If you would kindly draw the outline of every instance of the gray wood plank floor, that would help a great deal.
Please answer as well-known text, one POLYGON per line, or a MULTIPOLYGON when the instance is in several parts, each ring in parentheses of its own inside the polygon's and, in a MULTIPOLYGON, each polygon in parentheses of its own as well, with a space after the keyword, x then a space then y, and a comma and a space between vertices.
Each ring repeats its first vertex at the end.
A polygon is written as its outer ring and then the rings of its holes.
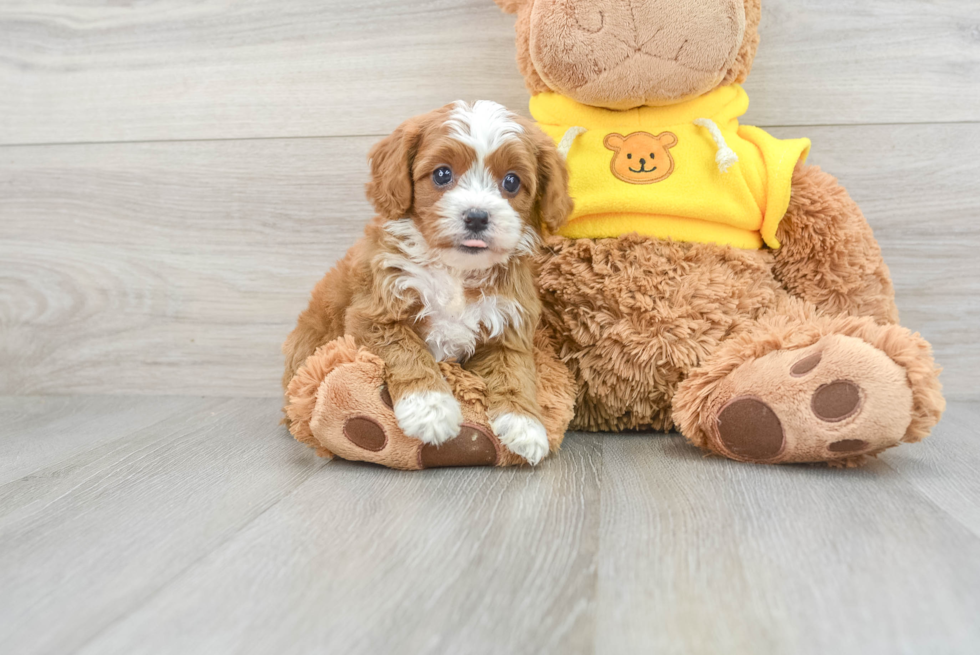
POLYGON ((569 435, 561 454, 536 470, 450 469, 408 474, 360 464, 320 461, 276 424, 279 403, 272 399, 0 397, 0 636, 2 653, 754 653, 977 653, 980 641, 980 404, 954 403, 936 433, 924 442, 891 451, 861 470, 752 466, 702 456, 676 435, 569 435))

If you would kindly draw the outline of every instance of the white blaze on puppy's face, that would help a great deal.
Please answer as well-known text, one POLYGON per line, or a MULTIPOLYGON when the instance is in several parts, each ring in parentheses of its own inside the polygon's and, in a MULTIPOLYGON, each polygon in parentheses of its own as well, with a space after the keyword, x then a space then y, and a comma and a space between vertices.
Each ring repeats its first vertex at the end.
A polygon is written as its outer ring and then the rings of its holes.
POLYGON ((534 184, 533 175, 525 162, 528 158, 520 138, 525 130, 503 106, 489 101, 479 101, 471 105, 460 101, 453 105, 446 122, 448 137, 461 144, 469 155, 469 161, 444 166, 450 172, 437 168, 433 179, 449 178, 441 197, 432 206, 431 233, 436 237, 438 256, 448 266, 461 270, 483 270, 506 262, 519 247, 522 253, 530 253, 536 244, 536 233, 526 222, 511 201, 521 201, 521 185, 534 184))

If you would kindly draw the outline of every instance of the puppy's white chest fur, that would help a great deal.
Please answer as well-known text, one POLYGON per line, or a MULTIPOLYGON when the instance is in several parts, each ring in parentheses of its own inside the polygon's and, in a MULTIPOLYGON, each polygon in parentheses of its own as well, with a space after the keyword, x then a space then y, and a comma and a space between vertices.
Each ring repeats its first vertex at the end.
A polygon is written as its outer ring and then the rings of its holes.
POLYGON ((411 288, 418 292, 423 305, 419 318, 427 322, 422 332, 430 351, 437 361, 464 360, 472 356, 481 340, 499 336, 509 324, 521 321, 519 308, 514 301, 494 295, 480 294, 468 299, 463 280, 451 270, 442 267, 434 268, 418 266, 405 267, 396 284, 403 289, 411 288))
POLYGON ((508 325, 519 326, 523 318, 523 310, 515 300, 494 294, 477 293, 486 281, 463 273, 438 262, 427 250, 424 240, 409 218, 389 222, 385 228, 386 232, 396 238, 395 243, 400 253, 386 255, 381 262, 384 268, 398 270, 390 290, 401 298, 409 289, 417 292, 422 304, 418 319, 426 321, 422 333, 430 351, 437 361, 464 360, 472 356, 479 342, 501 335, 508 325))

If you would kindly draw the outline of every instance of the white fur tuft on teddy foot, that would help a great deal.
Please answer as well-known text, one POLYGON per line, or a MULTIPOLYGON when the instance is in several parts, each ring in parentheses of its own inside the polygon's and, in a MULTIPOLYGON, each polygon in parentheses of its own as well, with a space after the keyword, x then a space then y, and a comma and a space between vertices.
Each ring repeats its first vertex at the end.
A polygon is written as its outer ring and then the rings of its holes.
POLYGON ((491 421, 491 427, 503 445, 512 452, 524 458, 530 465, 536 465, 549 453, 549 444, 546 431, 541 422, 532 417, 514 413, 504 413, 491 421))
POLYGON ((436 391, 426 391, 408 394, 394 404, 394 412, 398 425, 407 436, 416 438, 427 444, 439 445, 457 436, 461 428, 463 417, 459 403, 450 393, 436 391))

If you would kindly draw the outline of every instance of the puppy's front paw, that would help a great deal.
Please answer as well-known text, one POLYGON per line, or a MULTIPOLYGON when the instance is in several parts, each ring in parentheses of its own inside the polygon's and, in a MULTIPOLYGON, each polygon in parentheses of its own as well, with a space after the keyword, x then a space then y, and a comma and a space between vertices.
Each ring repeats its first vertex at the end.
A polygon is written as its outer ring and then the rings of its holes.
POLYGON ((399 426, 406 435, 418 439, 427 444, 439 445, 455 437, 459 433, 463 420, 461 409, 456 399, 449 393, 434 391, 425 391, 409 394, 401 398, 394 406, 394 413, 399 426))
POLYGON ((511 413, 503 413, 491 422, 491 426, 501 443, 512 452, 522 457, 532 465, 536 465, 549 453, 549 444, 544 426, 535 418, 521 414, 511 413))

